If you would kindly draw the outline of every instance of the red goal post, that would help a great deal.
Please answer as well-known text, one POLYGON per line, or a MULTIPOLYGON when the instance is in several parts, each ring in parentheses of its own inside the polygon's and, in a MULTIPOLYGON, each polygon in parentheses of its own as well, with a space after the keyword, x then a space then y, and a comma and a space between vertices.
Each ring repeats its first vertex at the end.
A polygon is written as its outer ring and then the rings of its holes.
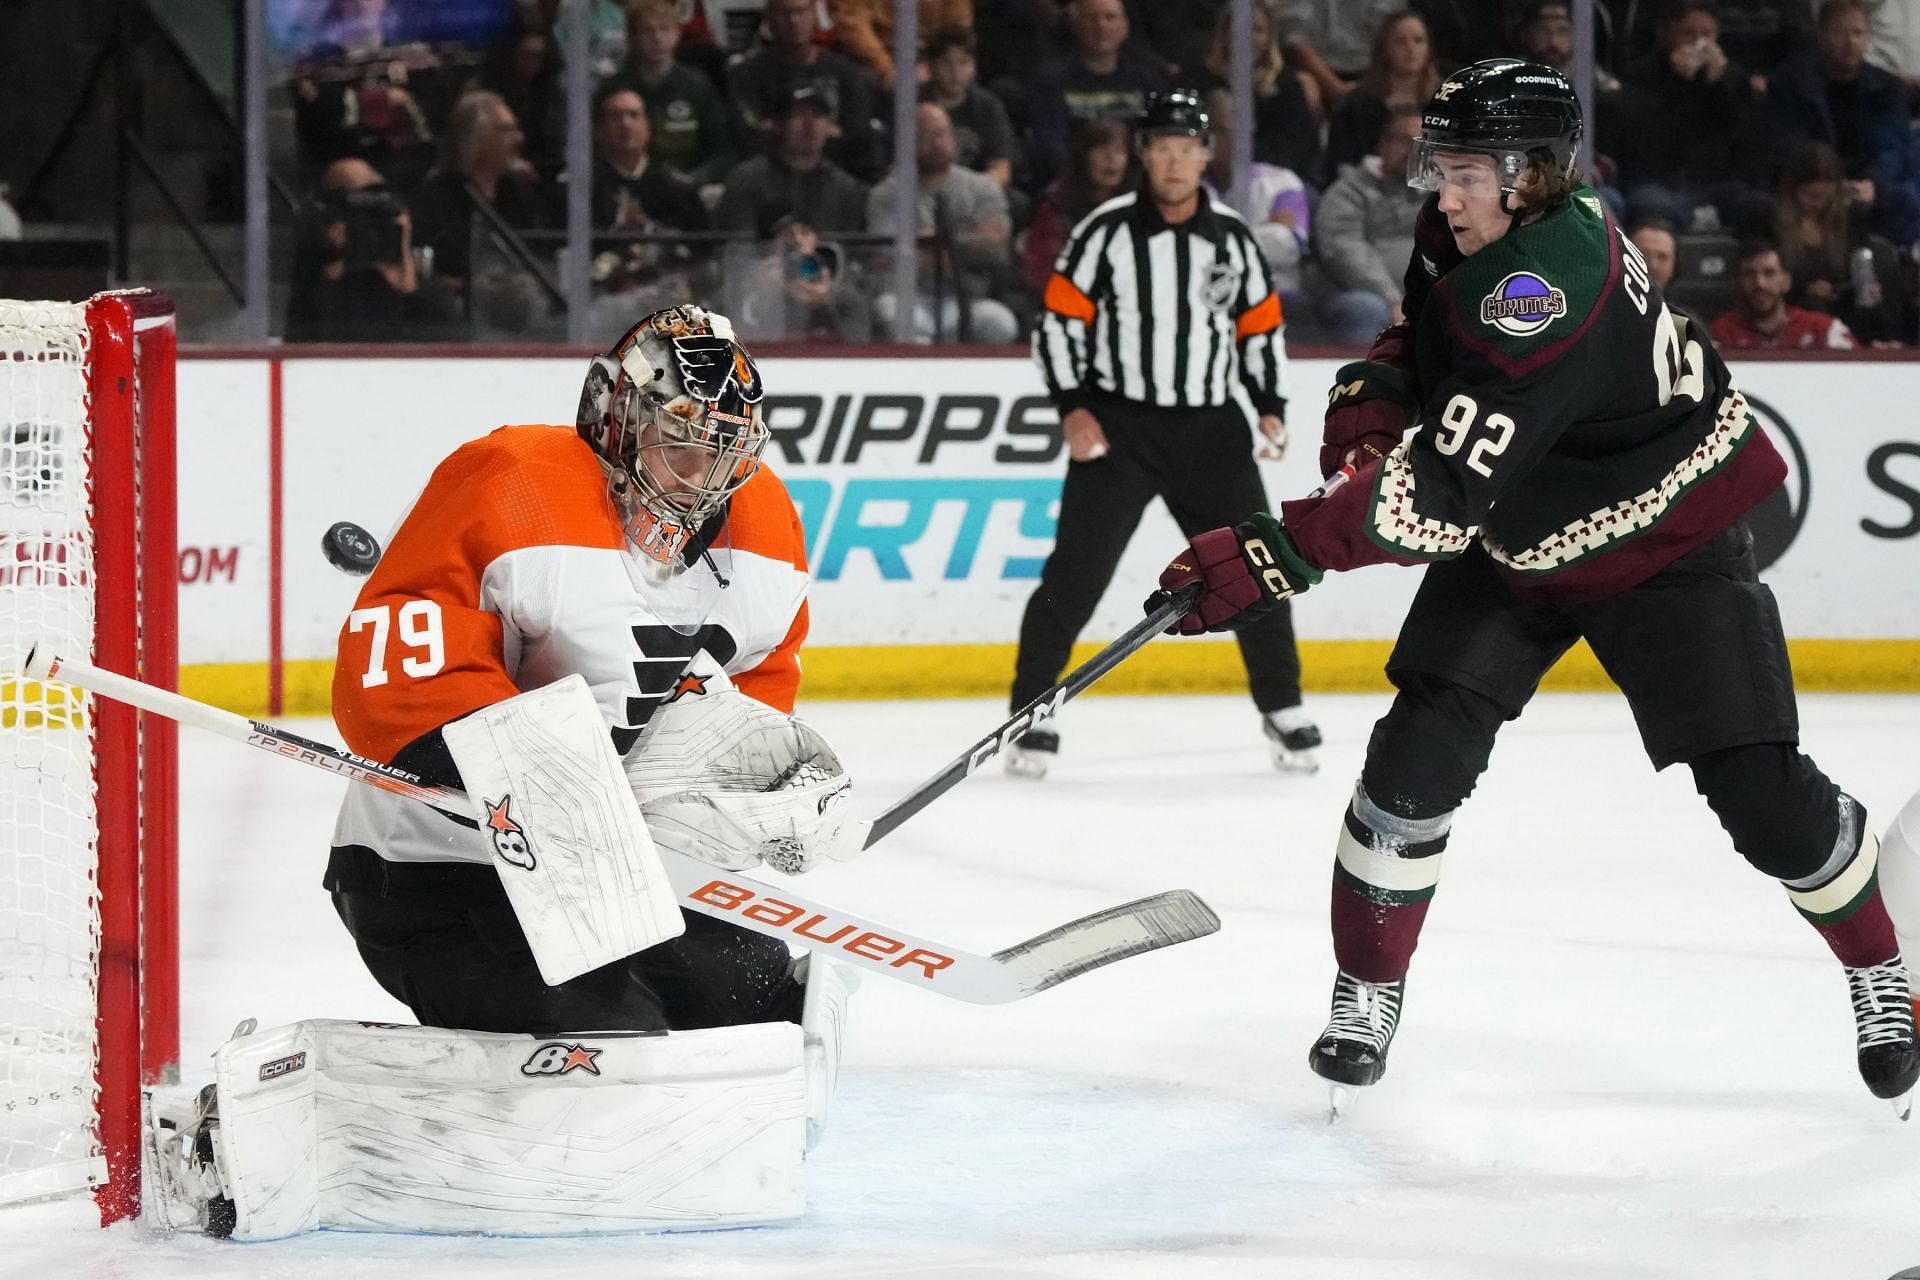
POLYGON ((161 295, 136 290, 101 294, 83 304, 0 301, 0 1047, 0 1203, 93 1188, 104 1223, 136 1215, 140 1207, 140 1088, 178 1075, 177 731, 170 721, 17 676, 27 646, 41 642, 93 653, 95 664, 170 688, 177 687, 177 580, 173 308, 161 295))

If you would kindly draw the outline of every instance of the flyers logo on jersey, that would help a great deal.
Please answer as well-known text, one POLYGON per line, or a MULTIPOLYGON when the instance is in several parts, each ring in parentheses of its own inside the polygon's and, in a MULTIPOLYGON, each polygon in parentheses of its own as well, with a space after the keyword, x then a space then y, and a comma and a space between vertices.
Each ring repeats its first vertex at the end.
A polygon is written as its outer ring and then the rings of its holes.
POLYGON ((1527 271, 1508 274, 1481 302, 1480 320, 1512 336, 1527 336, 1538 333, 1568 311, 1565 293, 1537 275, 1527 271))
POLYGON ((525 829, 510 816, 511 795, 504 795, 497 805, 483 799, 482 803, 486 814, 484 826, 488 829, 494 853, 509 864, 531 871, 537 864, 525 829))

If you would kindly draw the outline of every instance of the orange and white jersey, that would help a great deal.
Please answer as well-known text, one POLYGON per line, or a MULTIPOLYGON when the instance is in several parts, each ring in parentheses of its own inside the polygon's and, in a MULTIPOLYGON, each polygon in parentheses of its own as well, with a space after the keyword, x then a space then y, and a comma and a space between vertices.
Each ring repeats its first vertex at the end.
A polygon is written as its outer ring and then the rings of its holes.
MULTIPOLYGON (((808 628, 806 553, 799 518, 782 483, 764 467, 735 494, 710 554, 663 584, 646 580, 628 557, 599 461, 571 426, 506 426, 463 446, 442 462, 390 541, 340 634, 332 704, 335 721, 350 750, 389 763, 410 744, 477 709, 577 673, 587 680, 622 755, 633 746, 654 710, 665 701, 728 684, 783 712, 791 712, 800 677, 799 649, 808 628)), ((358 786, 350 789, 336 825, 334 847, 361 846, 390 861, 490 861, 490 847, 479 834, 413 802, 358 786)))

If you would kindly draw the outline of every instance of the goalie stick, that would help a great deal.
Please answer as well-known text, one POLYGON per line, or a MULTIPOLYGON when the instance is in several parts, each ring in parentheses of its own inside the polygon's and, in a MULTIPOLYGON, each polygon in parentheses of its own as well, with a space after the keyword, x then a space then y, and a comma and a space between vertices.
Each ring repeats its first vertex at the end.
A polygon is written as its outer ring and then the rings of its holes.
MULTIPOLYGON (((681 906, 804 947, 828 952, 837 960, 962 1001, 991 1005, 1020 999, 1115 962, 1215 933, 1220 921, 1206 903, 1189 890, 1168 891, 1080 918, 988 955, 972 953, 817 903, 790 891, 661 848, 659 852, 681 906)), ((28 652, 22 673, 30 680, 57 680, 203 730, 424 803, 458 821, 473 823, 479 813, 465 792, 432 784, 413 774, 80 661, 46 653, 40 645, 28 652)))

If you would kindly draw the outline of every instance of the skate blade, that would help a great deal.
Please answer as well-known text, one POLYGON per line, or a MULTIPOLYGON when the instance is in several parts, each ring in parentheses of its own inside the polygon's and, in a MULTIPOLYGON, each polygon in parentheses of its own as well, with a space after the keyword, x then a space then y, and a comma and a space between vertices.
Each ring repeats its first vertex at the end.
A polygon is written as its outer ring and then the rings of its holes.
POLYGON ((1335 1083, 1329 1085, 1329 1109, 1327 1121, 1329 1126, 1338 1124, 1350 1108, 1355 1095, 1354 1089, 1347 1085, 1335 1083))
POLYGON ((1904 1122, 1910 1120, 1910 1117, 1915 1093, 1911 1092, 1889 1101, 1898 1119, 1904 1122))
POLYGON ((1320 768, 1316 752, 1312 749, 1294 751, 1276 743, 1269 742, 1270 752, 1274 768, 1284 773, 1294 773, 1309 775, 1317 773, 1320 768))

